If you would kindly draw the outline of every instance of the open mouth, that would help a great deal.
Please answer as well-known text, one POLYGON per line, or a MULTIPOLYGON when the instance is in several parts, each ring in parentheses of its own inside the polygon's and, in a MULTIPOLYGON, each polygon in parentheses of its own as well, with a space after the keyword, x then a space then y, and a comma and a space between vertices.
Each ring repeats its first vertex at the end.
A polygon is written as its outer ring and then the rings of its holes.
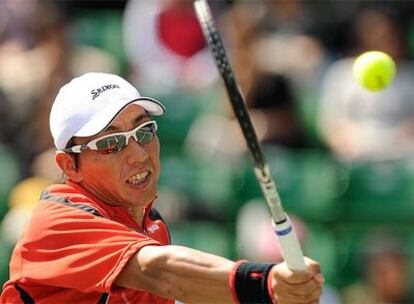
POLYGON ((149 171, 145 171, 136 174, 128 179, 127 182, 129 184, 135 186, 143 185, 146 184, 149 179, 150 173, 149 171))

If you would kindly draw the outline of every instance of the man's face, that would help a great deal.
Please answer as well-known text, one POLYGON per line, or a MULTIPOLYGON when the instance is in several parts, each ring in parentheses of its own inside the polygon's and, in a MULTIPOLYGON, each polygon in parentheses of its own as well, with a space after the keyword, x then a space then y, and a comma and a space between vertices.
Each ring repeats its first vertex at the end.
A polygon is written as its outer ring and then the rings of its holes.
MULTIPOLYGON (((122 150, 116 153, 108 154, 101 154, 97 151, 87 150, 83 152, 79 155, 79 172, 82 177, 81 185, 100 199, 108 204, 123 206, 129 208, 144 207, 155 198, 157 190, 157 184, 160 172, 159 149, 159 141, 156 135, 153 140, 146 144, 139 144, 131 137, 126 147, 122 150)), ((82 138, 76 138, 75 144, 83 144, 88 142, 93 139, 116 132, 123 132, 131 130, 145 122, 150 120, 147 114, 143 108, 137 105, 131 105, 122 111, 107 129, 92 137, 82 138)))

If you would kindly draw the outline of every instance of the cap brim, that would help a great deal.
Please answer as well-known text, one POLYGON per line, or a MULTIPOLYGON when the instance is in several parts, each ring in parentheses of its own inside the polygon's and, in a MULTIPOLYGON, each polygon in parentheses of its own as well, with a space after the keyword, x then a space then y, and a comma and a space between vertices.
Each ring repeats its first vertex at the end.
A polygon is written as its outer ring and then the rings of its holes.
POLYGON ((159 101, 153 98, 149 97, 142 97, 132 102, 133 103, 141 106, 151 115, 159 116, 163 114, 165 114, 164 113, 166 109, 164 105, 159 101))
POLYGON ((140 106, 146 110, 148 114, 158 116, 162 115, 165 111, 165 107, 162 103, 155 99, 148 97, 141 97, 124 104, 111 104, 104 108, 95 115, 92 119, 72 135, 82 137, 91 136, 95 135, 105 129, 118 115, 124 109, 128 106, 132 104, 136 104, 140 106))

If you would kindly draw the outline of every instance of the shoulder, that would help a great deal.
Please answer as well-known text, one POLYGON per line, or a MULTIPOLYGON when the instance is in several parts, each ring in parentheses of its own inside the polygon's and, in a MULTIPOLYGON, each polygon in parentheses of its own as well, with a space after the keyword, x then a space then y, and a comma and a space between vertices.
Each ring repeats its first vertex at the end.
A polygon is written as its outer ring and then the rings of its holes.
POLYGON ((125 226, 110 220, 105 210, 91 200, 76 191, 68 185, 53 185, 44 190, 39 201, 33 210, 25 228, 24 239, 40 239, 54 233, 66 231, 65 232, 106 226, 108 229, 110 225, 114 229, 123 229, 125 226))
POLYGON ((68 212, 69 208, 76 209, 85 212, 90 215, 94 216, 103 217, 107 217, 105 210, 101 208, 99 204, 79 191, 74 187, 70 185, 66 184, 57 184, 49 187, 42 192, 40 199, 38 211, 44 213, 44 212, 53 211, 55 212, 60 211, 68 212))

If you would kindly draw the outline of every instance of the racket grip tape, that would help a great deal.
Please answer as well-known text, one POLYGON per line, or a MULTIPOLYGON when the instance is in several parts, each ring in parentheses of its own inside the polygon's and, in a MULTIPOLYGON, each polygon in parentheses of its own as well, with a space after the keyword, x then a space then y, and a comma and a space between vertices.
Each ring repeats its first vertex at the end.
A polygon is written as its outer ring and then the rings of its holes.
POLYGON ((307 271, 307 268, 305 264, 304 259, 303 253, 298 240, 294 231, 294 229, 288 216, 286 214, 286 221, 278 224, 273 223, 274 230, 278 238, 278 240, 284 259, 287 264, 288 268, 294 270, 307 271))

